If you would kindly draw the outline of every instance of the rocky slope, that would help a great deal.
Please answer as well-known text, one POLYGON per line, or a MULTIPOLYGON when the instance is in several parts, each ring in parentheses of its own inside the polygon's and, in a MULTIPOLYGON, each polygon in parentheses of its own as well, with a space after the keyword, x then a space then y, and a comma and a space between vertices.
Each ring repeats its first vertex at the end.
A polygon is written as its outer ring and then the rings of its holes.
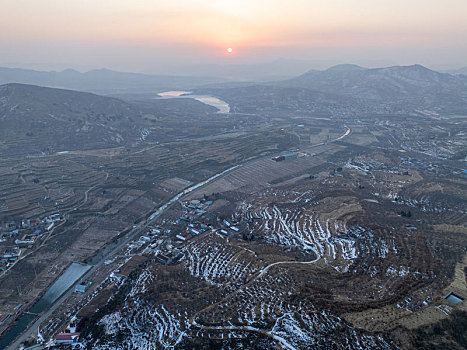
POLYGON ((8 84, 0 86, 0 150, 3 156, 24 155, 34 155, 67 151, 71 150, 103 148, 122 146, 138 139, 139 131, 143 123, 140 113, 136 108, 120 100, 86 93, 19 84, 8 84))

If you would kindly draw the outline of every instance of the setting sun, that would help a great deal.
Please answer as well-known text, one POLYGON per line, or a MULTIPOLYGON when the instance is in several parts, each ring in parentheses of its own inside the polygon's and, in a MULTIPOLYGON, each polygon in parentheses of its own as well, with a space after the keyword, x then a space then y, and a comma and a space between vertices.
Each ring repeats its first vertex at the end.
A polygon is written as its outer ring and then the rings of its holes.
POLYGON ((227 49, 228 53, 232 53, 233 49, 232 51, 232 48, 228 47, 230 48, 227 49))

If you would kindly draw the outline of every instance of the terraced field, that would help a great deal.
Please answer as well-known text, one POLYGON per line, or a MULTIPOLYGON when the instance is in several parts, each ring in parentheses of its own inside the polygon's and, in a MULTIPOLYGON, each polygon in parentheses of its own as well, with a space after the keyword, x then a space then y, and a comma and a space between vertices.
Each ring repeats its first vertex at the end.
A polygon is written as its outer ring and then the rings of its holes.
POLYGON ((186 248, 186 267, 192 276, 203 279, 208 282, 215 285, 223 285, 227 284, 234 289, 249 279, 258 269, 254 261, 254 252, 227 243, 226 238, 217 234, 217 237, 213 235, 207 235, 197 240, 186 248))
MULTIPOLYGON (((432 157, 436 149, 424 149, 404 136, 404 150, 398 142, 403 131, 394 121, 358 119, 343 123, 337 118, 302 115, 292 108, 284 115, 273 109, 286 101, 279 100, 261 110, 253 109, 261 115, 235 114, 215 116, 200 105, 197 112, 174 105, 157 114, 151 101, 132 111, 145 120, 122 139, 112 134, 112 148, 98 149, 95 145, 57 154, 53 148, 31 156, 0 160, 0 218, 6 223, 39 218, 58 211, 61 222, 28 247, 0 278, 0 313, 16 315, 15 307, 21 303, 24 311, 73 260, 93 264, 97 272, 88 277, 94 282, 86 293, 67 298, 63 311, 55 310, 41 329, 46 339, 63 330, 71 316, 82 317, 79 326, 83 347, 102 349, 164 348, 351 349, 414 349, 418 343, 460 345, 454 336, 448 336, 449 327, 466 313, 465 304, 452 305, 444 298, 452 289, 463 296, 467 291, 465 285, 466 255, 465 175, 459 172, 460 163, 448 158, 445 150, 432 157), (309 155, 277 162, 270 159, 284 151, 298 148, 309 151, 309 155), (200 184, 189 195, 177 194, 191 184, 200 184)), ((10 246, 17 239, 8 233, 10 246)), ((80 125, 79 132, 85 132, 88 124, 80 125)), ((313 100, 302 105, 313 108, 313 100)), ((88 115, 99 120, 106 116, 88 115)))
POLYGON ((188 198, 198 198, 204 195, 210 195, 214 193, 220 193, 228 191, 233 191, 250 192, 254 190, 270 186, 270 184, 281 180, 289 179, 292 177, 311 173, 315 167, 323 164, 323 160, 318 157, 304 157, 299 159, 276 162, 268 158, 256 161, 243 165, 237 170, 228 174, 220 180, 197 191, 192 193, 188 198))
MULTIPOLYGON (((3 159, 0 163, 0 189, 2 193, 0 200, 0 219, 3 223, 11 221, 21 224, 21 220, 39 219, 57 212, 63 219, 52 231, 47 233, 21 254, 28 259, 21 259, 1 275, 0 292, 0 313, 5 314, 13 313, 15 305, 22 304, 26 307, 36 299, 44 288, 72 261, 90 261, 103 250, 110 249, 109 243, 115 241, 119 235, 128 231, 136 223, 144 219, 173 194, 161 188, 160 183, 175 176, 182 177, 192 182, 198 182, 247 158, 260 154, 266 154, 293 144, 294 138, 283 131, 268 133, 268 137, 260 133, 247 134, 240 137, 225 137, 218 141, 201 141, 197 144, 178 142, 169 146, 160 144, 146 145, 133 149, 129 152, 125 149, 80 151, 13 160, 3 159), (44 261, 56 261, 55 269, 48 269, 44 261), (30 261, 34 263, 35 269, 31 270, 30 261)), ((10 238, 9 246, 14 243, 15 238, 10 238)))

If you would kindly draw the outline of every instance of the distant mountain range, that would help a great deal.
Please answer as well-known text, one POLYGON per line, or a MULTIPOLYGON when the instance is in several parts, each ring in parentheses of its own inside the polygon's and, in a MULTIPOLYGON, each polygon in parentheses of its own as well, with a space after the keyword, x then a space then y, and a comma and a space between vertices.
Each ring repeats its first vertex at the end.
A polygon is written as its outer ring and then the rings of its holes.
MULTIPOLYGON (((339 65, 323 71, 312 70, 295 78, 266 83, 222 83, 203 85, 213 81, 208 79, 146 76, 141 74, 123 73, 101 70, 82 73, 71 70, 59 72, 41 72, 17 69, 0 68, 0 83, 7 81, 20 81, 45 85, 64 86, 78 90, 101 91, 116 94, 145 94, 149 97, 154 97, 159 88, 193 89, 197 93, 216 95, 228 102, 233 112, 269 115, 287 113, 342 118, 380 114, 391 115, 410 115, 414 113, 451 114, 467 115, 467 76, 436 72, 419 65, 369 69, 353 65, 339 65)), ((191 112, 198 116, 209 112, 209 107, 187 98, 183 109, 178 100, 150 100, 129 103, 115 98, 101 96, 88 93, 14 83, 0 85, 0 152, 2 156, 52 153, 69 150, 105 148, 127 145, 139 141, 141 130, 153 124, 144 118, 144 114, 165 114, 181 113, 188 119, 191 112)))
POLYGON ((394 99, 412 99, 416 97, 428 98, 437 97, 452 97, 457 96, 461 98, 467 97, 467 77, 453 75, 434 71, 420 65, 390 67, 369 69, 354 65, 338 65, 323 71, 312 70, 298 77, 277 83, 282 86, 299 87, 324 92, 344 95, 364 99, 384 101, 394 99))
POLYGON ((286 59, 279 59, 274 61, 252 64, 214 64, 196 65, 183 68, 177 68, 176 72, 180 75, 193 76, 207 76, 214 77, 234 82, 263 82, 279 80, 291 78, 307 72, 314 63, 306 60, 286 59))
POLYGON ((0 85, 10 83, 17 83, 37 85, 48 87, 67 89, 90 92, 107 95, 140 94, 138 95, 150 94, 154 95, 158 92, 174 89, 190 89, 211 83, 220 82, 224 80, 218 78, 214 78, 171 76, 157 76, 135 73, 118 72, 106 69, 93 70, 88 72, 82 73, 72 69, 67 69, 59 72, 55 71, 40 71, 25 69, 0 67, 0 85))
POLYGON ((461 68, 447 71, 448 73, 453 74, 460 74, 467 75, 467 67, 463 67, 461 68))
POLYGON ((393 114, 410 114, 417 110, 423 110, 427 109, 436 113, 447 114, 467 114, 467 76, 436 72, 420 65, 387 67, 383 68, 364 68, 359 66, 346 64, 335 66, 323 71, 313 70, 294 78, 267 83, 247 83, 239 84, 225 83, 215 84, 197 90, 197 93, 208 93, 216 95, 233 104, 234 110, 241 112, 247 112, 271 110, 271 106, 280 104, 301 113, 315 113, 344 116, 348 115, 384 113, 393 114))
POLYGON ((190 90, 206 86, 220 88, 250 86, 254 83, 258 84, 305 88, 312 90, 375 100, 384 100, 390 98, 408 96, 425 96, 433 94, 440 94, 456 95, 465 90, 465 83, 467 76, 462 75, 465 69, 456 70, 455 74, 440 73, 419 65, 376 68, 371 69, 349 64, 335 66, 325 70, 308 70, 309 61, 278 60, 270 63, 247 65, 215 65, 193 66, 189 70, 181 71, 179 76, 161 75, 150 75, 135 73, 118 72, 106 69, 93 70, 83 73, 70 69, 59 71, 39 71, 15 68, 0 68, 0 84, 19 83, 90 92, 102 95, 152 97, 158 92, 169 90, 190 90))
POLYGON ((149 97, 160 91, 188 89, 193 89, 207 84, 220 83, 228 81, 236 82, 243 81, 271 81, 291 78, 309 70, 310 62, 303 60, 291 60, 282 59, 271 62, 256 64, 244 64, 228 65, 214 64, 198 65, 169 70, 167 72, 177 72, 173 75, 153 75, 121 72, 105 69, 92 70, 82 73, 72 69, 66 69, 62 71, 41 71, 28 69, 0 67, 0 85, 10 83, 17 83, 28 84, 90 92, 104 95, 149 97))

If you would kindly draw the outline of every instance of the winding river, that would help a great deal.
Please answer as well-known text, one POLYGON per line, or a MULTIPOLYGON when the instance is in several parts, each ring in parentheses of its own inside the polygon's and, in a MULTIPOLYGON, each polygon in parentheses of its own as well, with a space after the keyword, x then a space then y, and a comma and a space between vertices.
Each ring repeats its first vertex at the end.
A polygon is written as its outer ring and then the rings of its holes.
POLYGON ((190 98, 194 99, 198 101, 214 107, 218 109, 218 113, 230 113, 230 107, 228 103, 213 96, 207 95, 194 95, 190 93, 192 92, 186 91, 168 91, 166 92, 158 93, 158 97, 155 98, 158 99, 182 98, 190 98))
MULTIPOLYGON (((134 230, 133 234, 129 234, 110 252, 103 256, 99 256, 99 262, 95 262, 94 267, 77 263, 71 264, 65 272, 54 283, 40 300, 33 305, 29 312, 23 312, 17 321, 0 339, 0 349, 4 349, 11 342, 21 333, 25 337, 35 327, 39 327, 41 319, 31 326, 34 320, 48 308, 53 311, 52 305, 56 307, 60 306, 61 302, 55 303, 59 297, 87 272, 90 274, 105 260, 117 252, 123 245, 127 243, 165 212, 169 207, 186 195, 216 180, 246 163, 240 165, 236 165, 216 174, 201 182, 186 188, 152 213, 146 222, 138 225, 138 229, 134 230), (28 333, 24 332, 26 329, 28 333)), ((203 326, 196 323, 195 316, 190 319, 191 325, 201 328, 209 329, 213 328, 217 329, 234 330, 248 330, 262 333, 273 338, 281 343, 286 349, 294 349, 285 340, 264 330, 251 327, 220 326, 214 327, 203 326)), ((320 258, 318 257, 311 261, 300 262, 298 261, 283 261, 272 263, 261 270, 256 277, 250 283, 267 273, 269 269, 276 265, 285 264, 313 264, 320 258)), ((175 98, 180 97, 187 98, 181 95, 188 93, 184 91, 171 91, 159 94, 163 98, 175 98)), ((351 129, 345 125, 346 130, 344 134, 330 142, 340 141, 351 133, 351 129)), ((218 100, 230 110, 229 105, 225 102, 217 99, 211 96, 203 96, 218 100)), ((22 339, 16 339, 15 344, 21 343, 22 339)), ((193 98, 198 99, 196 95, 190 95, 188 98, 193 98)), ((221 109, 216 107, 221 110, 217 113, 229 113, 221 109)), ((204 101, 200 101, 207 104, 214 105, 204 101)))

